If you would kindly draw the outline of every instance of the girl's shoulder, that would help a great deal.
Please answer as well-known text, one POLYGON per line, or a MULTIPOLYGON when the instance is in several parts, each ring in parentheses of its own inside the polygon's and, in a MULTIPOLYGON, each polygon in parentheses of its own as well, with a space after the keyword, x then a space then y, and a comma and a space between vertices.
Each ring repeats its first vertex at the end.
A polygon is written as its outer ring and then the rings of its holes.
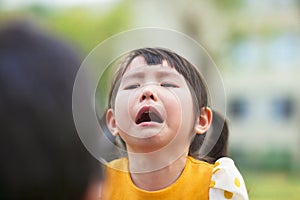
POLYGON ((186 158, 188 159, 186 160, 192 164, 197 165, 202 165, 212 169, 214 166, 213 164, 209 164, 208 162, 201 160, 198 159, 191 156, 189 156, 186 158))
POLYGON ((248 196, 245 184, 242 176, 239 171, 235 165, 233 160, 232 159, 227 157, 223 157, 223 158, 218 159, 215 163, 213 167, 212 176, 210 186, 210 194, 209 192, 210 199, 235 199, 248 200, 248 196))
POLYGON ((124 157, 117 159, 113 160, 106 164, 106 168, 114 169, 118 171, 123 171, 128 172, 128 159, 125 157, 124 157))

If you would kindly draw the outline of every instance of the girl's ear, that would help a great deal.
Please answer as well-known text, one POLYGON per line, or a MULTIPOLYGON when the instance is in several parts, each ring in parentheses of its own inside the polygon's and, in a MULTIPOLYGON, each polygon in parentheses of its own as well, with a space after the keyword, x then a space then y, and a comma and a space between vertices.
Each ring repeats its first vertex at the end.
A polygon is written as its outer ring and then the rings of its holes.
POLYGON ((113 136, 117 136, 119 134, 118 131, 116 124, 115 118, 114 115, 113 108, 112 110, 111 108, 107 110, 106 115, 106 123, 108 128, 112 134, 113 136))
POLYGON ((195 128, 195 133, 198 134, 202 134, 208 131, 212 122, 212 116, 213 118, 212 110, 208 107, 205 107, 201 108, 199 116, 196 121, 195 128))

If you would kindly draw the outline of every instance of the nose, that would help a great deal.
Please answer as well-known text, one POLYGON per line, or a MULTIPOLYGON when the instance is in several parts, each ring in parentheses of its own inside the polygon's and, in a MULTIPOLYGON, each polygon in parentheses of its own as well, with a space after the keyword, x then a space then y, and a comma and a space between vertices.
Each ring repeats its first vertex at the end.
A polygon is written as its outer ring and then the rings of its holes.
POLYGON ((142 92, 142 93, 140 97, 140 102, 144 101, 145 100, 150 100, 157 101, 157 96, 155 92, 149 87, 145 88, 142 92))

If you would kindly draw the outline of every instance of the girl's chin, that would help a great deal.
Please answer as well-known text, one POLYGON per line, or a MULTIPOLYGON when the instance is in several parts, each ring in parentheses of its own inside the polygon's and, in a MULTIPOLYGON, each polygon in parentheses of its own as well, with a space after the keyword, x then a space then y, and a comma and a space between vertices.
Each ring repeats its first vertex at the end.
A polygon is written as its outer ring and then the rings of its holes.
MULTIPOLYGON (((141 140, 141 141, 145 140, 149 141, 151 139, 155 139, 155 137, 160 135, 161 133, 161 129, 145 128, 142 129, 131 133, 130 136, 135 138, 136 140, 141 140)), ((138 142, 140 141, 136 141, 138 142)))

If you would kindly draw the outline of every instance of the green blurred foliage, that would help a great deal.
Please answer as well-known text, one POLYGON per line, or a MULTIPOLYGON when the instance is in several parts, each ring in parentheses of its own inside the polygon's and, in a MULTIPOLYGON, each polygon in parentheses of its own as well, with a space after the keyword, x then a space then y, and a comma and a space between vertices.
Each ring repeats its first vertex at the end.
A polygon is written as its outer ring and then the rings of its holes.
POLYGON ((1 11, 0 16, 0 24, 13 18, 22 19, 27 18, 30 20, 36 21, 41 24, 49 30, 49 32, 57 34, 73 43, 80 48, 84 53, 88 53, 90 51, 101 42, 111 36, 121 31, 129 29, 132 21, 131 7, 130 1, 125 0, 111 5, 101 6, 101 4, 94 8, 80 7, 79 6, 70 8, 48 8, 39 4, 34 4, 24 8, 21 8, 17 10, 1 11))
POLYGON ((212 1, 216 7, 217 8, 228 11, 233 10, 238 8, 242 5, 243 5, 244 2, 240 0, 214 0, 212 1))
POLYGON ((60 13, 56 15, 47 18, 48 24, 55 30, 59 31, 67 37, 79 43, 79 44, 85 51, 89 51, 102 41, 115 34, 126 29, 130 26, 130 14, 128 4, 124 4, 122 3, 113 8, 111 11, 105 14, 101 14, 94 16, 86 11, 79 8, 73 9, 67 12, 60 13))

